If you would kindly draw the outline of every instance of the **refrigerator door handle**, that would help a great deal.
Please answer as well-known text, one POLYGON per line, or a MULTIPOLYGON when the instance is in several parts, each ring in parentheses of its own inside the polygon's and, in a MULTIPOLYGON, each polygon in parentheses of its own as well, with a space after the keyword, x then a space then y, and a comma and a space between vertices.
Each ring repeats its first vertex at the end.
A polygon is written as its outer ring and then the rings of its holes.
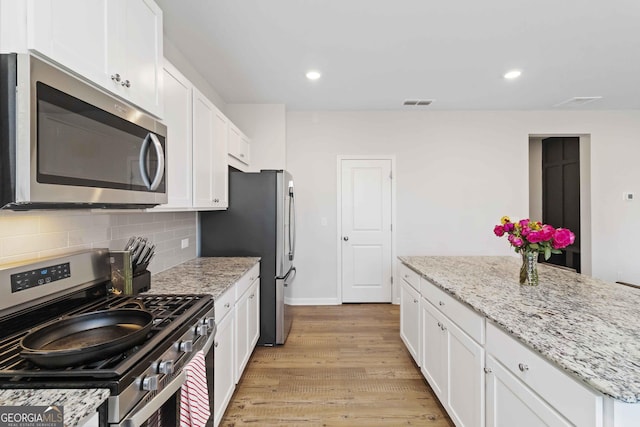
POLYGON ((293 187, 291 183, 289 186, 289 191, 290 199, 288 215, 289 217, 289 228, 288 233, 289 243, 289 259, 290 261, 294 260, 295 254, 296 235, 295 212, 295 201, 293 187))
POLYGON ((293 279, 297 273, 297 271, 296 267, 292 267, 289 271, 284 277, 283 279, 284 283, 284 287, 288 287, 288 284, 292 282, 293 279), (291 279, 290 277, 291 275, 291 279))

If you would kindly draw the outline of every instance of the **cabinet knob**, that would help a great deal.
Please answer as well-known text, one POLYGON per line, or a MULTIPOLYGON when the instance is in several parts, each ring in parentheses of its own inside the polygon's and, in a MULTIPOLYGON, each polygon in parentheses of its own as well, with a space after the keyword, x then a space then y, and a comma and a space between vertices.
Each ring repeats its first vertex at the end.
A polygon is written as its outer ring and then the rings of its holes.
POLYGON ((416 299, 413 300, 414 303, 418 303, 418 300, 416 299))
POLYGON ((448 329, 443 325, 442 324, 441 329, 442 331, 446 331, 448 329))
POLYGON ((244 158, 245 156, 245 155, 241 153, 240 156, 240 157, 244 158))
POLYGON ((255 296, 255 294, 251 294, 250 297, 252 300, 255 296))
POLYGON ((492 372, 491 368, 485 367, 484 370, 485 373, 488 374, 492 372))
POLYGON ((343 239, 344 241, 348 241, 349 239, 349 237, 348 236, 344 236, 343 239))
POLYGON ((442 324, 443 323, 439 322, 437 323, 438 327, 442 328, 442 324))
POLYGON ((219 344, 220 343, 216 341, 215 343, 214 341, 214 347, 217 348, 219 344))
POLYGON ((518 367, 521 372, 524 372, 529 370, 529 369, 528 365, 521 363, 519 363, 518 367))
POLYGON ((404 274, 404 278, 407 278, 408 280, 409 276, 408 274, 404 274))
POLYGON ((111 79, 116 82, 120 82, 121 81, 121 77, 118 73, 111 75, 111 79))
POLYGON ((128 88, 131 87, 131 84, 129 80, 125 80, 123 81, 122 81, 121 85, 128 88))
POLYGON ((229 308, 230 307, 230 303, 226 303, 224 306, 225 308, 229 308))
POLYGON ((445 304, 443 301, 439 301, 439 305, 442 306, 446 305, 445 304))

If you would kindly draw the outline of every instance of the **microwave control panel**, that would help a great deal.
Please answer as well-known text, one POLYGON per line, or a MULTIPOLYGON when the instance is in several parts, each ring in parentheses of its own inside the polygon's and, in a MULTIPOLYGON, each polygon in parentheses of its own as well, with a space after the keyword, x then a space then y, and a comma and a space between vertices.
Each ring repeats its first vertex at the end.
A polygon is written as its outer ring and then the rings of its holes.
POLYGON ((12 293, 21 291, 44 285, 67 278, 71 276, 70 267, 70 263, 63 263, 47 267, 35 269, 14 274, 11 275, 11 289, 12 293))

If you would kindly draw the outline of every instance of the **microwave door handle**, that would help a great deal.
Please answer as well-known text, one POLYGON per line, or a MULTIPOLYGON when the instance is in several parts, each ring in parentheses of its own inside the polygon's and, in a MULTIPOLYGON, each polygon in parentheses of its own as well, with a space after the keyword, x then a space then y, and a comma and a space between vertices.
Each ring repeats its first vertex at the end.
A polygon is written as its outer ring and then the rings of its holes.
POLYGON ((164 175, 165 161, 164 153, 160 142, 156 135, 152 133, 148 133, 143 142, 140 150, 139 165, 141 176, 146 187, 151 191, 155 191, 160 184, 164 175), (145 165, 146 155, 150 140, 152 142, 158 159, 158 166, 152 183, 151 183, 147 174, 145 165))

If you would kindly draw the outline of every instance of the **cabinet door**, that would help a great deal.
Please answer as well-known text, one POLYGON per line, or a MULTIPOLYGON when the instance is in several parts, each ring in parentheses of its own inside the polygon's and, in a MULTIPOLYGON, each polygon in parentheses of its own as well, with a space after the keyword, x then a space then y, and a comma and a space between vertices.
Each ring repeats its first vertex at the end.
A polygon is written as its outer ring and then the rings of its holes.
POLYGON ((107 0, 30 0, 28 4, 27 17, 28 37, 28 46, 73 71, 100 85, 105 86, 110 83, 109 67, 107 55, 109 47, 116 44, 116 35, 108 29, 107 0))
POLYGON ((456 425, 468 427, 483 426, 485 421, 484 412, 484 383, 485 377, 484 370, 484 349, 454 324, 447 320, 445 324, 445 329, 448 334, 449 349, 448 356, 449 375, 448 386, 448 402, 449 412, 456 425))
POLYGON ((236 322, 235 329, 236 337, 235 346, 236 352, 235 356, 234 373, 235 382, 237 384, 241 377, 249 356, 249 338, 248 334, 249 316, 249 297, 250 293, 248 289, 236 304, 236 322))
POLYGON ((249 335, 249 356, 250 356, 257 343, 259 338, 260 326, 260 280, 258 277, 254 282, 249 291, 248 329, 249 335))
POLYGON ((194 207, 213 207, 212 186, 212 172, 213 168, 212 159, 213 154, 214 124, 216 109, 214 105, 201 93, 193 87, 193 202, 194 207))
POLYGON ((249 139, 245 135, 241 135, 238 152, 240 161, 248 166, 250 163, 250 143, 249 139))
POLYGON ((226 116, 216 109, 214 120, 214 131, 212 153, 212 195, 214 206, 220 208, 228 208, 228 163, 227 158, 228 148, 229 122, 226 116))
POLYGON ((421 332, 420 315, 420 297, 419 293, 403 280, 401 281, 400 296, 400 334, 402 339, 417 365, 421 366, 420 349, 420 336, 421 332))
POLYGON ((230 123, 229 131, 228 154, 239 160, 240 154, 241 137, 241 133, 238 128, 234 125, 230 123))
POLYGON ((422 357, 421 370, 433 390, 443 405, 446 405, 447 399, 448 364, 447 358, 448 350, 448 338, 449 334, 444 330, 444 317, 429 302, 422 298, 420 303, 421 309, 422 333, 422 357))
POLYGON ((213 410, 214 416, 214 425, 218 425, 223 415, 235 388, 234 373, 234 313, 232 309, 217 325, 217 329, 214 347, 214 406, 213 410))
POLYGON ((516 426, 520 427, 561 426, 566 427, 571 425, 545 402, 489 355, 486 361, 487 374, 486 401, 486 427, 509 427, 516 426))
POLYGON ((161 207, 178 208, 192 207, 192 98, 192 84, 174 67, 166 61, 164 68, 164 80, 165 114, 164 122, 167 127, 168 134, 167 139, 167 170, 166 174, 168 198, 168 203, 161 207))

